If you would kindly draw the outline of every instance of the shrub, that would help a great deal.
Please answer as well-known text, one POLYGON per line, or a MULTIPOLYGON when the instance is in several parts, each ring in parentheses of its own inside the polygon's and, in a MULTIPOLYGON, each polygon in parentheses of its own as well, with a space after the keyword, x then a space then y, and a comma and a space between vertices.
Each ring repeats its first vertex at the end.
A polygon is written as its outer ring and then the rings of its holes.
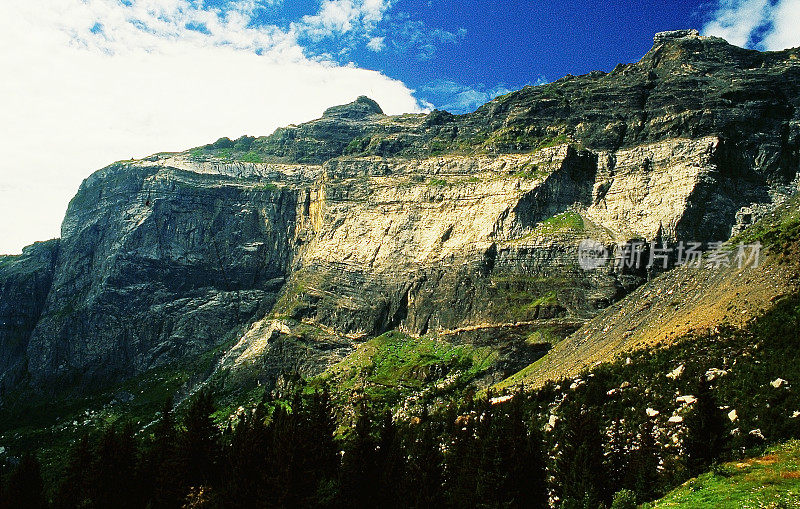
POLYGON ((634 492, 626 489, 622 489, 615 494, 612 502, 611 509, 634 509, 637 507, 636 502, 636 496, 634 492))
POLYGON ((230 149, 234 148, 234 143, 231 139, 226 137, 222 137, 210 145, 211 148, 216 149, 223 149, 230 148, 230 149))

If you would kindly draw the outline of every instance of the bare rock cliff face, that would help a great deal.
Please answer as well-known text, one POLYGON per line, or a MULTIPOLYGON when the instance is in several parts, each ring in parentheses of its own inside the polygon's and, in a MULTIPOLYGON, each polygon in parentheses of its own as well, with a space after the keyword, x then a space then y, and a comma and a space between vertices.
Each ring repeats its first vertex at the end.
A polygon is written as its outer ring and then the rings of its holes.
MULTIPOLYGON (((577 242, 590 237, 610 246, 632 240, 723 240, 792 193, 800 156, 800 63, 796 49, 771 54, 741 50, 720 40, 683 32, 662 35, 641 62, 508 94, 463 117, 436 111, 428 115, 386 116, 367 98, 328 110, 320 120, 279 130, 270 137, 237 140, 224 149, 215 146, 114 164, 87 178, 68 208, 60 240, 34 246, 18 257, 0 257, 0 365, 4 391, 22 387, 96 387, 230 343, 235 345, 222 360, 231 365, 268 359, 279 336, 305 342, 306 370, 316 371, 360 340, 397 327, 413 335, 561 320, 572 328, 637 287, 647 275, 642 271, 584 271, 577 265, 577 242), (305 326, 321 332, 313 337, 295 332, 305 326)), ((284 362, 273 355, 270 370, 284 362)))

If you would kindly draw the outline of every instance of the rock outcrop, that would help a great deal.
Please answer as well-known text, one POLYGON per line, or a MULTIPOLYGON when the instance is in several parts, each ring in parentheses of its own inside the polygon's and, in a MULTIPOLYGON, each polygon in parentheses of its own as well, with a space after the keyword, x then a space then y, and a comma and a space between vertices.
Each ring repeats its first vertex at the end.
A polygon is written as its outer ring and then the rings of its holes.
POLYGON ((58 252, 58 239, 45 242, 40 242, 26 248, 20 256, 0 256, 0 342, 0 395, 26 375, 26 350, 30 336, 39 320, 52 284, 55 262, 58 252))
POLYGON ((320 370, 359 340, 396 328, 417 336, 474 327, 504 327, 560 318, 582 321, 627 294, 648 277, 646 271, 584 270, 577 265, 577 242, 590 237, 611 248, 632 239, 665 242, 722 240, 779 203, 792 191, 800 159, 800 62, 797 49, 765 54, 736 48, 720 40, 684 31, 657 35, 654 47, 638 62, 505 95, 462 117, 436 111, 427 115, 385 116, 375 102, 365 98, 327 110, 320 120, 281 129, 266 138, 249 138, 112 165, 87 178, 70 204, 60 240, 33 248, 20 257, 0 259, 1 316, 0 361, 5 388, 95 387, 229 343, 235 345, 223 359, 225 366, 269 366, 275 372, 282 361, 272 346, 291 338, 308 371, 320 370))

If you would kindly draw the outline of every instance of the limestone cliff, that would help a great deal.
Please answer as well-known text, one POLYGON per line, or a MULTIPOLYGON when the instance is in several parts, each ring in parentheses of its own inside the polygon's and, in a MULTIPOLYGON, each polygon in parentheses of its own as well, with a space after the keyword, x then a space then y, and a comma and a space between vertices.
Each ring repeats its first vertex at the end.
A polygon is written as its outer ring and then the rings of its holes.
POLYGON ((225 367, 246 365, 274 373, 285 363, 300 363, 305 371, 319 371, 362 339, 396 328, 415 335, 519 324, 531 327, 558 319, 568 332, 645 281, 644 271, 583 271, 577 264, 577 242, 590 237, 609 245, 630 240, 723 240, 790 195, 800 162, 800 51, 766 53, 744 50, 692 32, 661 34, 640 62, 507 94, 464 116, 435 111, 427 115, 385 116, 375 102, 365 98, 328 110, 320 120, 280 129, 268 137, 220 141, 191 151, 117 163, 95 173, 84 182, 65 214, 61 240, 0 261, 0 287, 3 293, 0 365, 6 389, 28 385, 37 388, 102 385, 228 343, 234 345, 221 360, 225 367), (288 338, 295 347, 290 353, 274 348, 288 338))

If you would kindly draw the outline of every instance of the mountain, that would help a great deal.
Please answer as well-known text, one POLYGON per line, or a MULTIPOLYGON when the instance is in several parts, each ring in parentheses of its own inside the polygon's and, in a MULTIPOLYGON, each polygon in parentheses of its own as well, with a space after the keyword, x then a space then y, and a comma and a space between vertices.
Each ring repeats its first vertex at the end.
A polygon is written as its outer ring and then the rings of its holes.
POLYGON ((800 49, 757 53, 684 29, 655 35, 653 48, 638 62, 505 94, 466 115, 432 112, 388 117, 369 97, 330 108, 318 119, 262 137, 224 138, 190 150, 116 162, 86 178, 68 207, 60 238, 34 244, 16 256, 0 256, 0 503, 49 498, 62 505, 223 506, 336 506, 527 505, 579 507, 627 507, 637 501, 665 505, 768 499, 774 495, 768 485, 754 494, 753 476, 793 491, 800 422, 798 331, 800 319, 800 49), (766 445, 787 443, 764 456, 766 445))
POLYGON ((666 243, 724 241, 765 216, 797 191, 800 151, 800 49, 764 53, 746 50, 690 30, 657 34, 652 48, 639 62, 524 89, 492 100, 471 114, 455 116, 443 111, 389 117, 368 97, 328 109, 321 118, 258 138, 224 139, 192 150, 115 163, 86 178, 67 209, 60 239, 34 244, 21 255, 0 257, 0 386, 4 401, 25 394, 81 394, 106 388, 160 367, 212 354, 216 368, 272 386, 287 369, 315 377, 344 359, 366 341, 394 330, 414 340, 423 336, 490 349, 497 360, 484 371, 484 384, 497 382, 528 365, 589 320, 596 324, 619 307, 609 307, 658 274, 644 268, 585 270, 578 265, 578 241, 591 237, 615 256, 634 241, 666 243))

